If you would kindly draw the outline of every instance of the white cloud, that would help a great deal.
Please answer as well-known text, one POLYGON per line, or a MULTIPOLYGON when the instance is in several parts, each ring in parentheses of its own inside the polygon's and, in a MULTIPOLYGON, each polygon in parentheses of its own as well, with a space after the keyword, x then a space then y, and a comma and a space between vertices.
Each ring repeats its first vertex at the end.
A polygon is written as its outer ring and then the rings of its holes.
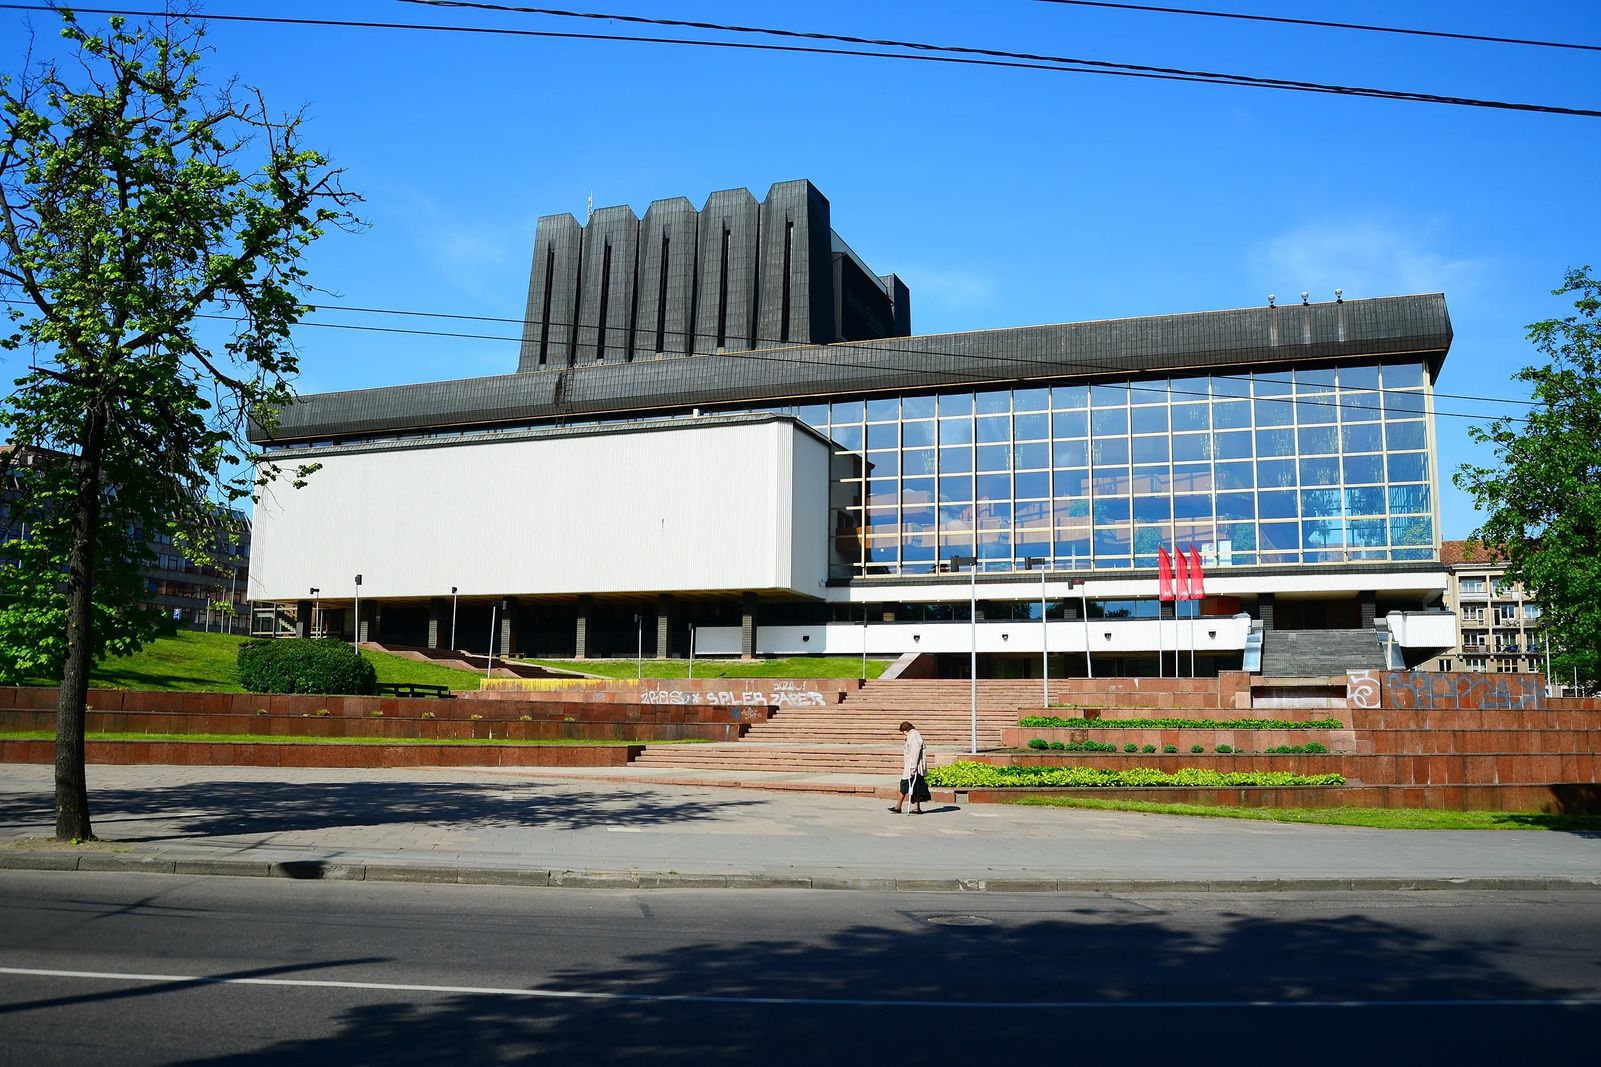
POLYGON ((1431 247, 1426 235, 1413 230, 1388 226, 1369 220, 1315 222, 1282 233, 1253 248, 1250 255, 1250 268, 1267 290, 1277 292, 1282 302, 1292 302, 1303 289, 1312 292, 1315 300, 1331 299, 1334 288, 1342 288, 1347 298, 1434 292, 1459 296, 1476 287, 1489 269, 1489 261, 1481 258, 1454 258, 1431 247))

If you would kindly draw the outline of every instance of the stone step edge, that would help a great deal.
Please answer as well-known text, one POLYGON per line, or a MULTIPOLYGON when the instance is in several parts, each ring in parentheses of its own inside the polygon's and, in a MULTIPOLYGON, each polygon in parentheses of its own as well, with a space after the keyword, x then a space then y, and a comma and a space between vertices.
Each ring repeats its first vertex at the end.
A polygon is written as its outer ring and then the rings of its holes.
POLYGON ((1601 879, 1576 877, 1350 878, 1312 877, 1176 880, 1148 879, 1016 877, 1003 876, 904 878, 841 874, 694 873, 629 869, 554 869, 351 863, 313 859, 279 861, 165 858, 113 853, 83 853, 61 850, 0 855, 0 870, 155 874, 503 886, 582 889, 796 889, 850 891, 972 893, 1171 893, 1445 891, 1565 891, 1601 888, 1601 879))

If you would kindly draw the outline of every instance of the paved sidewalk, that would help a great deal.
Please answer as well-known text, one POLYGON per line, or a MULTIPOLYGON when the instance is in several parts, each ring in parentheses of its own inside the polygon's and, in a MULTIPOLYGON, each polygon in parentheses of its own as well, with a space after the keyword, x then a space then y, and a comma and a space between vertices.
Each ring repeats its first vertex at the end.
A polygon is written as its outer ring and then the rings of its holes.
POLYGON ((92 766, 88 774, 95 829, 110 844, 75 853, 17 845, 17 839, 49 836, 53 826, 50 766, 0 765, 0 867, 121 868, 314 877, 621 885, 789 885, 821 887, 1046 889, 1165 885, 1183 888, 1390 888, 1467 879, 1481 886, 1601 885, 1601 835, 1548 832, 1424 832, 1260 823, 1065 809, 934 804, 922 818, 890 815, 877 797, 635 783, 511 770, 360 770, 92 766))

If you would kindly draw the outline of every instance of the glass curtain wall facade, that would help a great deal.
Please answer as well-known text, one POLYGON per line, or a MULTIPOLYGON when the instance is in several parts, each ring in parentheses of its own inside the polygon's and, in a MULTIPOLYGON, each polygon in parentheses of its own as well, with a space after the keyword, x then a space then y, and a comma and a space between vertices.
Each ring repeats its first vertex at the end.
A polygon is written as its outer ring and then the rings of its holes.
POLYGON ((1196 546, 1209 568, 1438 559, 1430 423, 1432 401, 1426 368, 1419 362, 1388 361, 1091 384, 1036 385, 838 400, 832 403, 760 409, 793 413, 837 442, 845 461, 831 529, 856 532, 850 576, 933 574, 952 555, 977 556, 986 571, 1020 570, 1026 557, 1049 558, 1057 570, 1155 568, 1159 546, 1196 546))

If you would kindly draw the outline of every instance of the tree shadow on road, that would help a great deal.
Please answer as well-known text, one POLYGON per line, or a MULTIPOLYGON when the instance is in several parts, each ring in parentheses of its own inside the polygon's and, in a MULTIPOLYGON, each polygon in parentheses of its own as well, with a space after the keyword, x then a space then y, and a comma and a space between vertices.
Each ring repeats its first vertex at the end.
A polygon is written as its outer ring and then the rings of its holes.
MULTIPOLYGON (((1597 1006, 1511 1005, 1575 997, 1572 990, 1523 978, 1497 963, 1514 945, 1494 941, 1444 940, 1362 914, 1289 919, 1237 914, 1200 931, 1181 914, 1126 907, 1104 898, 1076 912, 982 926, 937 926, 928 921, 934 909, 985 911, 985 898, 920 896, 895 920, 849 926, 816 940, 686 941, 669 945, 653 930, 652 948, 599 965, 562 967, 537 984, 540 989, 616 996, 622 999, 386 994, 337 1013, 331 1033, 188 1062, 217 1067, 272 1063, 501 1063, 540 1057, 570 1063, 995 1063, 1027 1055, 1031 1062, 1327 1063, 1480 1062, 1498 1052, 1515 1051, 1521 1058, 1575 1051, 1601 1018, 1597 1006)), ((773 894, 773 907, 781 913, 787 894, 773 894)))

